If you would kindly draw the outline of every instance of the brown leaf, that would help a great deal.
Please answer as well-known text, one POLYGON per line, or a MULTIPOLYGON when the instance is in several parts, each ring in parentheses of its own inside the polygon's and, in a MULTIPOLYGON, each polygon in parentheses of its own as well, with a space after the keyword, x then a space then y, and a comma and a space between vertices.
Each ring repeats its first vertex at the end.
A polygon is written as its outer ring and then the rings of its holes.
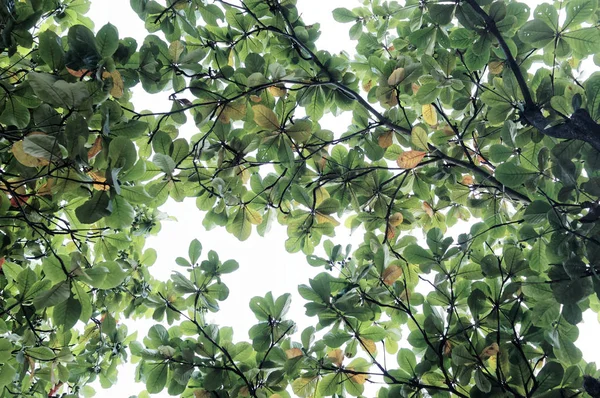
POLYGON ((90 71, 86 69, 78 70, 74 70, 67 67, 66 70, 67 68, 68 73, 75 77, 80 78, 90 73, 90 71))
POLYGON ((212 394, 209 392, 205 390, 194 390, 194 398, 210 398, 212 394))
POLYGON ((411 169, 417 166, 426 154, 426 152, 414 150, 410 150, 412 151, 407 151, 402 153, 398 158, 397 163, 399 167, 407 169, 411 169))
POLYGON ((303 353, 301 349, 297 348, 293 348, 285 351, 286 355, 288 359, 292 359, 298 357, 303 356, 303 353))
POLYGON ((381 148, 385 149, 389 147, 393 144, 393 135, 394 135, 393 131, 389 131, 385 133, 384 133, 378 137, 378 144, 381 148))
POLYGON ((451 354, 452 348, 451 342, 448 340, 446 340, 444 344, 443 354, 446 356, 448 356, 451 354))
POLYGON ((396 232, 394 227, 388 224, 386 228, 386 238, 389 242, 390 241, 396 236, 396 232))
POLYGON ((395 265, 390 265, 383 271, 382 276, 383 283, 389 286, 393 284, 402 274, 403 273, 402 268, 399 267, 395 265))
POLYGON ((434 215, 434 211, 430 204, 427 202, 423 202, 422 207, 424 211, 425 211, 428 216, 433 217, 434 215))
POLYGON ((480 357, 484 359, 487 358, 494 356, 499 353, 499 348, 498 344, 495 342, 483 349, 482 354, 481 352, 480 357))
POLYGON ((90 160, 94 158, 102 149, 102 137, 99 135, 95 140, 93 145, 92 146, 88 151, 88 160, 90 160))
POLYGON ((469 175, 464 175, 466 176, 463 176, 461 183, 465 185, 473 185, 474 181, 474 179, 473 177, 469 175))

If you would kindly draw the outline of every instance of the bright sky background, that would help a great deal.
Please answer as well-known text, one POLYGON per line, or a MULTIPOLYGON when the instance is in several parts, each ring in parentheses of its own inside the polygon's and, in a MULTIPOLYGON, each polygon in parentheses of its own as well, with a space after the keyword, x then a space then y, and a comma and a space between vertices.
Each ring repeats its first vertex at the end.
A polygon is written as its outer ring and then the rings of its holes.
MULTIPOLYGON (((284 244, 287 235, 284 228, 276 224, 264 240, 255 233, 245 242, 240 242, 221 227, 207 232, 202 225, 202 214, 197 210, 194 198, 181 203, 168 202, 162 209, 179 221, 163 221, 160 235, 147 239, 147 246, 155 248, 158 253, 158 260, 150 270, 154 277, 167 280, 172 270, 179 268, 174 262, 177 256, 187 257, 188 243, 196 237, 203 244, 203 256, 210 250, 216 250, 221 260, 234 259, 241 265, 239 270, 222 278, 230 290, 230 297, 221 304, 221 312, 209 316, 208 320, 221 326, 233 326, 235 340, 247 339, 247 331, 256 321, 248 306, 251 297, 264 294, 271 290, 275 296, 288 292, 295 295, 289 315, 297 324, 300 331, 317 319, 304 317, 304 300, 297 295, 297 286, 323 270, 308 266, 302 253, 290 254, 285 251, 284 244)), ((334 52, 353 49, 355 44, 348 39, 349 24, 338 24, 331 16, 331 11, 338 7, 352 8, 361 4, 356 0, 298 0, 297 6, 306 23, 321 23, 321 37, 318 43, 319 48, 334 52)), ((92 9, 88 15, 95 22, 97 30, 109 21, 119 29, 119 37, 135 37, 140 46, 147 34, 143 23, 124 0, 92 0, 92 9)), ((144 389, 144 384, 134 384, 134 366, 123 366, 119 372, 119 382, 108 391, 96 386, 98 398, 114 393, 120 397, 136 395, 144 389)), ((134 95, 136 110, 148 109, 155 111, 170 109, 169 92, 148 96, 140 90, 134 95)), ((596 346, 595 342, 600 331, 600 327, 593 314, 587 313, 584 317, 584 324, 580 326, 580 337, 576 344, 580 347, 596 346)), ((336 244, 345 245, 352 242, 354 250, 362 239, 361 233, 351 237, 349 231, 341 227, 336 229, 336 237, 332 239, 336 244)), ((323 128, 339 130, 341 125, 347 125, 346 121, 330 117, 320 121, 323 128)), ((154 321, 135 323, 139 331, 138 339, 143 338, 154 321)), ((589 361, 599 360, 592 350, 582 349, 584 358, 589 361)), ((532 8, 541 1, 526 1, 532 8)), ((169 397, 165 391, 153 397, 169 397)))

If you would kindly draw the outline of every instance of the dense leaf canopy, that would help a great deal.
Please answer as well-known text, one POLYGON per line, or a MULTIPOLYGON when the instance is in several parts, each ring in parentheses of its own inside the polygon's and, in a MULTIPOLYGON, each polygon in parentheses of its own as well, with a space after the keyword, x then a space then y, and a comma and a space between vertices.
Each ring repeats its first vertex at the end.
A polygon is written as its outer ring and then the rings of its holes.
POLYGON ((536 6, 510 0, 369 1, 333 11, 333 18, 347 27, 356 52, 331 54, 318 48, 319 23, 303 20, 294 0, 169 0, 165 2, 130 0, 149 33, 142 43, 121 35, 111 23, 96 29, 86 15, 90 0, 1 0, 0 22, 0 397, 92 396, 95 379, 106 389, 116 382, 119 365, 133 361, 148 393, 166 392, 187 397, 315 397, 338 396, 418 397, 568 397, 598 393, 596 364, 587 364, 575 343, 584 310, 600 310, 600 73, 588 73, 600 59, 599 7, 597 0, 572 0, 536 6), (157 251, 145 247, 145 237, 158 231, 165 215, 158 209, 168 200, 195 199, 206 229, 223 228, 242 241, 255 234, 266 237, 273 222, 287 227, 286 251, 306 253, 307 263, 323 271, 297 288, 315 325, 300 331, 286 315, 292 295, 254 297, 249 305, 257 320, 247 334, 209 323, 206 314, 217 311, 230 292, 220 277, 239 268, 234 260, 225 261, 194 239, 169 281, 156 281, 150 273, 157 251), (168 91, 173 107, 158 113, 136 109, 131 90, 137 85, 150 94, 168 91), (354 251, 335 242, 334 233, 346 227, 365 237, 354 251), (150 316, 156 323, 144 337, 127 332, 127 320, 150 316), (324 117, 351 116, 351 124, 332 131, 320 127, 324 117), (192 136, 178 134, 185 123, 196 125, 192 136), (462 234, 450 227, 463 224, 462 234))

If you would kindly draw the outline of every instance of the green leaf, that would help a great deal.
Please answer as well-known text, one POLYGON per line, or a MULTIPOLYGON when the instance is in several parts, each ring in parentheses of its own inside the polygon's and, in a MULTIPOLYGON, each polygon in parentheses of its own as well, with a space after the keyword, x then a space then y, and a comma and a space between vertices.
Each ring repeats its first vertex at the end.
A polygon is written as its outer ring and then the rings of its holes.
POLYGON ((417 149, 421 149, 427 151, 429 150, 428 143, 428 136, 427 132, 423 127, 419 126, 415 126, 411 132, 411 142, 417 149))
POLYGON ((82 25, 74 25, 69 28, 68 37, 68 43, 69 49, 66 55, 66 66, 77 71, 85 69, 90 70, 95 68, 100 60, 101 56, 97 48, 97 44, 93 32, 88 28, 82 25))
POLYGON ((590 278, 578 278, 574 279, 566 279, 551 283, 552 290, 557 301, 562 304, 576 304, 593 293, 593 286, 590 278))
POLYGON ((116 27, 110 23, 106 23, 98 32, 96 36, 96 41, 100 55, 103 57, 110 57, 114 54, 117 49, 119 45, 118 31, 116 27))
POLYGON ((167 382, 168 374, 168 363, 148 363, 146 366, 147 373, 146 375, 146 388, 149 393, 153 394, 160 393, 164 388, 167 382))
POLYGON ((75 213, 79 221, 85 224, 92 224, 109 215, 112 213, 112 203, 108 195, 105 191, 95 191, 93 194, 91 199, 75 209, 75 213))
POLYGON ((547 214, 552 208, 550 204, 545 201, 540 200, 536 200, 527 206, 523 216, 526 222, 534 225, 538 225, 542 223, 547 220, 547 214))
POLYGON ((130 227, 133 223, 135 216, 135 211, 131 204, 122 197, 120 196, 116 196, 112 201, 112 212, 105 220, 108 226, 115 229, 124 229, 130 227))
POLYGON ((25 352, 28 356, 32 357, 34 360, 43 361, 48 361, 52 360, 56 358, 56 354, 50 348, 43 346, 35 347, 26 349, 25 352))
POLYGON ((64 66, 65 53, 63 49, 61 40, 58 35, 51 30, 45 30, 40 33, 38 37, 39 43, 39 51, 41 59, 53 70, 61 70, 64 66))
POLYGON ((55 306, 67 300, 70 296, 70 287, 68 281, 61 281, 50 288, 50 289, 39 294, 33 299, 33 303, 37 309, 43 309, 43 308, 55 306))
POLYGON ((190 243, 188 251, 188 254, 190 261, 191 264, 196 264, 197 262, 200 257, 202 250, 202 246, 199 240, 195 239, 190 242, 190 243))
POLYGON ((495 176, 499 182, 508 187, 513 188, 517 187, 521 185, 530 177, 536 173, 526 169, 511 162, 506 162, 508 163, 503 163, 498 166, 495 171, 495 176))
MULTIPOLYGON (((12 384, 13 380, 17 374, 17 370, 9 363, 5 363, 1 366, 0 371, 0 388, 4 389, 5 386, 12 384)), ((10 355, 10 353, 7 354, 10 355)))
POLYGON ((317 386, 317 393, 321 396, 331 396, 335 394, 341 386, 341 382, 343 381, 342 374, 337 374, 329 374, 324 376, 319 382, 317 386))
POLYGON ((78 300, 70 296, 68 299, 54 306, 53 313, 53 321, 57 326, 61 326, 64 330, 68 330, 72 328, 76 324, 80 317, 82 310, 82 306, 78 300))
POLYGON ((417 245, 408 245, 404 250, 403 255, 409 263, 416 264, 428 264, 435 260, 433 256, 429 251, 424 249, 417 245))
POLYGON ((23 141, 23 150, 29 155, 38 158, 46 159, 51 161, 55 161, 61 158, 61 151, 58 142, 55 137, 42 134, 29 134, 23 141))
POLYGON ((120 285, 124 281, 128 274, 128 272, 116 261, 105 261, 94 266, 97 267, 101 267, 106 269, 106 275, 101 282, 95 284, 94 286, 101 289, 111 289, 116 287, 120 285))
POLYGON ((566 3, 566 18, 563 24, 563 30, 572 25, 576 25, 590 20, 591 16, 596 12, 597 6, 597 0, 571 0, 566 3))
POLYGON ((13 97, 11 98, 9 97, 5 103, 4 109, 0 115, 0 122, 9 125, 13 125, 18 128, 23 129, 29 124, 30 120, 30 113, 28 109, 13 97))
POLYGON ((543 21, 538 19, 534 19, 524 24, 518 32, 518 36, 523 42, 528 43, 535 47, 539 48, 543 47, 554 39, 555 31, 543 21))
POLYGON ((358 16, 353 12, 352 11, 345 8, 335 8, 332 13, 334 20, 341 23, 354 22, 358 19, 358 16))

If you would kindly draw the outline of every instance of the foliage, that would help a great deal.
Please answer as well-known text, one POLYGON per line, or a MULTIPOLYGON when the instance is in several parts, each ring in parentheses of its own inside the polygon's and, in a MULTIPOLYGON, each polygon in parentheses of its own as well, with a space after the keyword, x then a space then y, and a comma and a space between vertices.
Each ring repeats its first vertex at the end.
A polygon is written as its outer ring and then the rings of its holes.
POLYGON ((583 74, 584 62, 600 62, 599 8, 596 0, 574 0, 530 8, 525 2, 490 0, 380 2, 376 0, 332 13, 337 22, 350 23, 349 36, 356 44, 355 55, 318 50, 319 23, 306 24, 293 0, 202 1, 198 0, 130 1, 149 33, 142 44, 121 36, 110 23, 93 33, 88 0, 26 0, 0 6, 1 29, 0 168, 0 396, 91 396, 96 378, 105 389, 115 383, 119 363, 139 361, 137 374, 149 394, 162 391, 187 397, 286 397, 363 396, 556 397, 583 395, 584 374, 588 389, 599 374, 575 345, 583 311, 600 309, 600 73, 583 74), (221 261, 214 251, 203 257, 201 243, 195 240, 168 282, 155 281, 149 273, 157 252, 144 246, 145 237, 160 230, 160 207, 169 199, 195 198, 206 228, 224 227, 239 240, 266 235, 274 222, 287 226, 286 250, 306 253, 308 264, 324 271, 298 288, 315 325, 297 333, 294 321, 286 318, 291 295, 254 297, 249 304, 258 321, 249 331, 249 341, 234 341, 232 329, 207 323, 205 313, 217 311, 229 292, 220 276, 237 270, 235 260, 221 261), (134 110, 131 88, 139 84, 148 93, 171 91, 172 109, 157 113, 134 110), (365 237, 354 252, 328 240, 343 224, 365 237), (151 316, 157 323, 141 341, 128 332, 125 320, 151 316), (351 125, 333 132, 319 126, 323 116, 352 114, 351 125), (192 137, 179 137, 179 126, 194 122, 198 132, 192 137), (451 227, 466 222, 468 231, 457 235, 451 227))

